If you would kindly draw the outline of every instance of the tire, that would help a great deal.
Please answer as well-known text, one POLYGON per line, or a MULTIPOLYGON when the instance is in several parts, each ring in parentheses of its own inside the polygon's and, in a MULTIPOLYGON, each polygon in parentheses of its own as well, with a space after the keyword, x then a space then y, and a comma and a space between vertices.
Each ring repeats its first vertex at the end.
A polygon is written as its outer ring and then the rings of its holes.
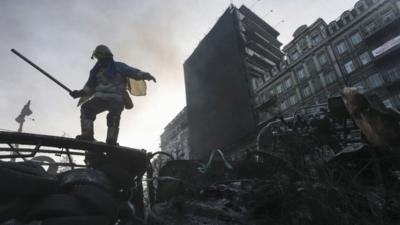
POLYGON ((8 201, 10 202, 0 204, 0 223, 11 219, 16 218, 24 214, 29 208, 31 204, 29 201, 21 198, 17 198, 15 199, 8 201))
POLYGON ((18 163, 10 162, 4 162, 0 161, 0 168, 5 168, 32 175, 37 176, 45 177, 49 177, 49 176, 42 166, 41 166, 37 163, 31 161, 17 162, 18 163))
POLYGON ((109 225, 111 221, 106 217, 102 216, 79 216, 75 217, 69 217, 55 218, 47 219, 42 221, 41 225, 109 225))
POLYGON ((117 218, 119 209, 117 202, 113 198, 110 194, 95 186, 87 185, 81 185, 79 186, 75 186, 72 192, 72 195, 79 199, 81 203, 85 208, 86 212, 87 212, 91 215, 107 215, 111 219, 117 218))
POLYGON ((96 169, 98 169, 102 171, 109 177, 115 188, 119 190, 121 189, 126 190, 132 188, 135 184, 134 177, 133 177, 124 169, 122 167, 110 164, 106 164, 96 169))
POLYGON ((32 206, 30 211, 29 211, 24 219, 27 221, 39 220, 51 218, 55 217, 78 216, 84 216, 84 210, 80 203, 77 199, 72 196, 67 195, 63 194, 54 194, 44 198, 36 203, 32 206))
MULTIPOLYGON (((22 172, 20 170, 12 169, 4 167, 0 167, 0 178, 1 182, 0 189, 0 195, 11 196, 36 196, 45 194, 54 193, 58 188, 58 184, 57 180, 50 177, 39 176, 22 172)), ((22 168, 21 166, 17 168, 22 168)))
POLYGON ((96 186, 107 191, 111 191, 113 188, 112 184, 109 179, 103 172, 93 169, 78 169, 69 171, 66 172, 58 175, 58 178, 60 182, 61 187, 67 188, 71 187, 75 185, 85 185, 87 184, 96 186))

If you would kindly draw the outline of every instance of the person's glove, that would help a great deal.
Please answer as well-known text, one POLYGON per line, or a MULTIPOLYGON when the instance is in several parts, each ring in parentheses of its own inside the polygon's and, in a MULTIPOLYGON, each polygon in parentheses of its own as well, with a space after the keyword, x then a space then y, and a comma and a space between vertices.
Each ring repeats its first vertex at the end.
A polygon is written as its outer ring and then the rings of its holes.
POLYGON ((155 77, 154 77, 149 73, 144 73, 143 76, 144 81, 145 80, 149 80, 150 81, 151 80, 156 83, 156 81, 155 77))
POLYGON ((70 92, 70 94, 74 99, 84 96, 85 92, 82 90, 73 90, 75 91, 70 92))

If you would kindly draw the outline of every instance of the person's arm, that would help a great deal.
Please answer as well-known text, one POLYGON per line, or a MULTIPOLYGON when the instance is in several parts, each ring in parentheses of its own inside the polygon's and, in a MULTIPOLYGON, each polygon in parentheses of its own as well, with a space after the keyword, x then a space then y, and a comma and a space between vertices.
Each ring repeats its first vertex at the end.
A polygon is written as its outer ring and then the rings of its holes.
POLYGON ((96 85, 96 80, 95 76, 91 74, 88 80, 84 86, 83 89, 79 90, 75 90, 70 93, 70 95, 74 98, 78 98, 87 95, 93 91, 96 85))
POLYGON ((151 80, 155 82, 156 82, 156 80, 150 73, 141 71, 141 70, 134 68, 122 63, 119 64, 122 73, 126 76, 133 79, 138 80, 151 80))

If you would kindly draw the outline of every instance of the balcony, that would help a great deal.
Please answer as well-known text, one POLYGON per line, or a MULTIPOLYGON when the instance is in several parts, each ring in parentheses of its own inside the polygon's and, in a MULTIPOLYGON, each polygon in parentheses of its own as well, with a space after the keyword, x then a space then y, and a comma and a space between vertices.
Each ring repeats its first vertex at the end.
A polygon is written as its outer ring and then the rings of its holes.
POLYGON ((400 16, 398 15, 396 15, 396 16, 393 20, 385 22, 386 21, 381 21, 383 22, 379 24, 377 28, 372 31, 368 32, 364 39, 367 44, 372 44, 378 42, 384 37, 393 32, 394 32, 399 29, 400 23, 400 16))

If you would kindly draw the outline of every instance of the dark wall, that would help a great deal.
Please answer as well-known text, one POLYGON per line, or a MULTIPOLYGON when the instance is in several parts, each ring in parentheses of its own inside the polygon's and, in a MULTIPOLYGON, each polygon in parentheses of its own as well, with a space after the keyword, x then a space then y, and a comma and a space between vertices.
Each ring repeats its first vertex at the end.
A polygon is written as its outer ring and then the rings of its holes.
POLYGON ((189 139, 191 150, 191 157, 198 159, 207 157, 212 150, 218 148, 222 149, 226 146, 238 141, 238 139, 254 131, 256 126, 256 122, 252 111, 249 87, 242 58, 244 53, 244 49, 241 44, 236 18, 233 12, 228 9, 212 29, 200 43, 191 56, 185 62, 184 67, 187 103, 189 130, 189 139))

